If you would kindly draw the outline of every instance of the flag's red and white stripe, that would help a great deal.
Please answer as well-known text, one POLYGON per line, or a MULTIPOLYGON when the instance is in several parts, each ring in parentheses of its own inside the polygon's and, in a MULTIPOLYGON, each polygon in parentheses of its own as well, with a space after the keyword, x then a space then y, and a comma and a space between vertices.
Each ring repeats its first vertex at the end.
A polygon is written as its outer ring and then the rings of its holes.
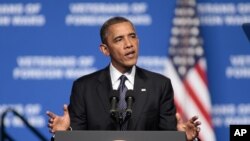
POLYGON ((175 16, 173 20, 172 36, 170 40, 169 54, 169 58, 166 65, 167 70, 166 75, 171 78, 173 85, 175 93, 175 101, 177 109, 184 119, 189 119, 194 116, 197 115, 202 123, 200 127, 201 127, 200 138, 204 141, 215 141, 215 135, 213 129, 211 115, 211 105, 210 94, 208 88, 208 84, 206 72, 206 63, 203 48, 203 40, 200 34, 199 23, 199 19, 196 12, 196 0, 177 0, 177 4, 175 10, 175 16))
POLYGON ((167 70, 166 74, 170 77, 174 88, 175 94, 175 99, 176 105, 178 110, 185 118, 190 119, 192 116, 197 115, 202 124, 200 127, 201 127, 200 138, 204 141, 215 141, 215 137, 211 121, 211 103, 208 89, 207 85, 206 72, 206 64, 204 59, 200 59, 195 65, 193 68, 189 69, 189 71, 186 76, 183 80, 181 80, 171 60, 167 60, 167 70))

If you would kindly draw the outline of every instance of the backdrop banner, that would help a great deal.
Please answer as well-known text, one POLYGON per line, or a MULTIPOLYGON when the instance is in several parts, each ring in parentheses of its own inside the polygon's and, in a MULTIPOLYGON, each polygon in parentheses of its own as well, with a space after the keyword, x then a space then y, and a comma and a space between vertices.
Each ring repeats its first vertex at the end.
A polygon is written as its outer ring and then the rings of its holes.
MULTIPOLYGON (((77 78, 108 66, 109 58, 104 56, 99 50, 100 41, 99 30, 102 23, 112 16, 125 16, 135 24, 140 42, 140 53, 138 66, 160 73, 174 79, 168 72, 170 68, 168 64, 172 53, 170 47, 176 42, 174 35, 178 32, 186 32, 175 28, 178 22, 188 24, 195 21, 198 26, 192 32, 200 34, 203 54, 206 61, 207 87, 209 92, 207 98, 210 103, 209 111, 211 118, 209 125, 214 133, 216 140, 229 140, 229 124, 250 124, 250 86, 250 44, 242 28, 243 23, 250 23, 250 0, 196 0, 188 0, 192 8, 178 7, 184 1, 157 0, 151 1, 135 0, 124 0, 120 1, 112 0, 65 0, 61 1, 41 0, 0 0, 0 7, 0 96, 0 116, 9 108, 13 108, 27 119, 29 123, 48 139, 51 137, 47 124, 48 118, 45 111, 49 110, 61 115, 63 111, 63 104, 68 104, 73 81, 77 78), (193 13, 197 16, 195 20, 185 15, 193 13), (181 15, 185 17, 177 17, 181 15)), ((4 120, 7 131, 15 140, 38 140, 25 126, 17 116, 9 113, 4 120)), ((191 36, 187 42, 195 43, 195 39, 191 36)), ((194 52, 202 50, 190 50, 194 52)), ((174 91, 179 92, 178 87, 174 91)))

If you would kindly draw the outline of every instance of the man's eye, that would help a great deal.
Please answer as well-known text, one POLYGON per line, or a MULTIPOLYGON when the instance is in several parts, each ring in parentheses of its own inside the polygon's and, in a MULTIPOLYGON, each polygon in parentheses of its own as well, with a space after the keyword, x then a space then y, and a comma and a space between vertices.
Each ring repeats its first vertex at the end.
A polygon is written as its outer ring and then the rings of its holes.
POLYGON ((130 36, 130 37, 135 38, 136 38, 138 37, 134 34, 133 34, 131 35, 130 36))
POLYGON ((122 38, 119 38, 115 39, 115 42, 118 42, 122 40, 122 38))

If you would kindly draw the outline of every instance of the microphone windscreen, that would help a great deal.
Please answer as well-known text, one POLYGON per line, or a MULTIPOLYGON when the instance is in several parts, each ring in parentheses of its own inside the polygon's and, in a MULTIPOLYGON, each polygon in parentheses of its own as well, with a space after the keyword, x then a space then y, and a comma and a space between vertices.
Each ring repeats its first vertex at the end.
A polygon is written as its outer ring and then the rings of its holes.
POLYGON ((119 100, 119 91, 117 90, 112 90, 110 98, 111 101, 114 97, 118 100, 119 100))
POLYGON ((127 101, 130 96, 133 100, 134 101, 135 100, 134 97, 134 91, 132 90, 127 90, 126 95, 125 101, 126 100, 127 101))

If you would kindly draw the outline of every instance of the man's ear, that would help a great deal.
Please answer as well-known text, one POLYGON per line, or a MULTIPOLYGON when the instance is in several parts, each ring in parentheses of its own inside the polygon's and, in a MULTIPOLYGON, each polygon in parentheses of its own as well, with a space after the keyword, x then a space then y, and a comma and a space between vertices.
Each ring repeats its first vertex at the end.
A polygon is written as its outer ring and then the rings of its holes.
POLYGON ((109 56, 110 54, 108 47, 106 44, 100 44, 99 50, 100 48, 100 50, 105 56, 109 56))

